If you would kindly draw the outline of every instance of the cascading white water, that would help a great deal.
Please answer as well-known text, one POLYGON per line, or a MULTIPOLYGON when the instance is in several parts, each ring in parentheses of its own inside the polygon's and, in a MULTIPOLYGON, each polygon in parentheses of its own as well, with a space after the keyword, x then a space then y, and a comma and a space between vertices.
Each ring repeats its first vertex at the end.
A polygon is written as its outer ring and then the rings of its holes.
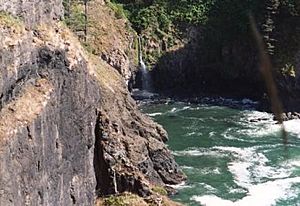
POLYGON ((148 69, 145 64, 143 60, 142 51, 142 43, 140 35, 138 38, 139 52, 139 64, 142 77, 141 79, 142 81, 142 90, 150 92, 152 91, 152 82, 150 74, 148 69))

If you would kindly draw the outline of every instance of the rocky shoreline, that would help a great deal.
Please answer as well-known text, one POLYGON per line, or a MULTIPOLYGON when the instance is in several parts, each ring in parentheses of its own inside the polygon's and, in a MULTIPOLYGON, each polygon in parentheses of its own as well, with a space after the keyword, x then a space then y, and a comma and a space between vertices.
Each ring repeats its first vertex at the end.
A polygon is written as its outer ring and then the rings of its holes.
MULTIPOLYGON (((158 94, 149 95, 145 96, 137 96, 133 93, 133 97, 137 102, 139 106, 146 104, 173 104, 176 102, 181 102, 189 104, 205 104, 213 106, 222 106, 229 107, 235 109, 240 109, 244 110, 245 109, 262 111, 266 112, 271 113, 270 108, 266 106, 264 102, 260 101, 252 100, 248 98, 236 98, 224 97, 216 95, 208 96, 210 95, 205 95, 197 97, 189 98, 173 97, 169 97, 161 96, 158 94)), ((296 111, 287 111, 282 114, 283 121, 286 121, 296 119, 300 119, 300 112, 296 111)), ((261 121, 259 119, 252 121, 261 121)), ((276 120, 275 116, 273 120, 276 120)))

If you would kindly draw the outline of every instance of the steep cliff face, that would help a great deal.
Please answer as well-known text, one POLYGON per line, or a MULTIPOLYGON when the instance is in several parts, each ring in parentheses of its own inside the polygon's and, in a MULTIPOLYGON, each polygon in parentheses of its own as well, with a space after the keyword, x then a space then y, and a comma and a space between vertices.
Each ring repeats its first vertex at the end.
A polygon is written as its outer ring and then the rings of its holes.
POLYGON ((110 2, 105 2, 102 0, 94 0, 89 2, 88 3, 87 7, 88 13, 88 21, 89 21, 86 44, 87 44, 92 53, 100 57, 104 61, 117 70, 123 78, 128 83, 129 81, 134 75, 138 67, 138 57, 137 44, 137 36, 133 29, 131 29, 130 24, 127 19, 122 16, 114 11, 110 2))
POLYGON ((151 195, 151 186, 158 185, 173 184, 177 184, 183 181, 184 177, 174 160, 170 152, 166 147, 164 143, 167 139, 167 135, 160 125, 158 125, 151 120, 145 117, 138 111, 134 102, 123 89, 120 94, 116 94, 117 88, 112 87, 101 91, 106 98, 102 98, 101 102, 102 108, 99 114, 99 124, 96 128, 97 139, 96 140, 96 146, 100 148, 96 152, 95 159, 98 166, 96 174, 98 182, 97 189, 100 194, 112 194, 118 192, 129 191, 143 196, 151 195))
POLYGON ((165 131, 151 120, 140 113, 127 91, 125 81, 115 69, 97 57, 89 54, 82 48, 79 42, 65 26, 52 20, 60 18, 62 9, 61 1, 14 1, 9 3, 1 2, 0 10, 7 11, 0 14, 0 60, 0 180, 0 205, 93 205, 97 194, 112 194, 125 191, 135 192, 143 196, 150 195, 152 185, 176 184, 182 181, 184 177, 164 143, 167 139, 165 131), (12 15, 21 17, 15 19, 12 15))
POLYGON ((17 20, 7 14, 2 14, 1 19, 1 74, 1 88, 0 137, 1 141, 0 152, 1 173, 0 184, 0 203, 6 205, 92 205, 94 201, 94 188, 96 184, 93 165, 94 141, 94 128, 97 120, 96 107, 100 97, 99 88, 95 79, 89 73, 86 61, 77 49, 62 38, 62 29, 57 26, 45 29, 41 27, 34 30, 26 30, 21 20, 17 20))

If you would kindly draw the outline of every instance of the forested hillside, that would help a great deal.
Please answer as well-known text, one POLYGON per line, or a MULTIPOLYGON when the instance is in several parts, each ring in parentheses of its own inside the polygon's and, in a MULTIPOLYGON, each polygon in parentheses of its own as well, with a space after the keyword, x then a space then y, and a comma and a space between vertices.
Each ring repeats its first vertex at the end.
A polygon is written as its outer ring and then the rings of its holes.
POLYGON ((300 28, 299 14, 300 8, 300 1, 292 0, 213 0, 177 0, 173 1, 167 0, 140 0, 136 1, 124 0, 113 0, 112 2, 120 14, 127 16, 136 32, 143 37, 143 53, 148 65, 152 66, 157 89, 163 91, 177 90, 175 93, 189 91, 194 94, 198 90, 220 93, 239 93, 259 97, 264 91, 257 68, 258 62, 256 46, 249 24, 249 16, 253 15, 265 41, 266 48, 273 61, 274 69, 283 89, 296 89, 296 82, 297 52, 299 52, 300 28), (238 84, 240 91, 233 91, 238 84))

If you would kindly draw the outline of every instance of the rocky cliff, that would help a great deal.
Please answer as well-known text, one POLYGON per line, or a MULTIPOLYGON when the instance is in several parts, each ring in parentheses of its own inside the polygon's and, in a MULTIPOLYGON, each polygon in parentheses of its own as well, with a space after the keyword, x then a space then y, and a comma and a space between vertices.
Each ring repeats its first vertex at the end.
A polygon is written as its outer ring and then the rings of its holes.
POLYGON ((1 205, 94 205, 96 195, 116 194, 125 191, 133 192, 145 197, 154 193, 151 189, 154 185, 177 184, 184 180, 184 176, 178 167, 169 151, 164 144, 167 139, 167 135, 161 127, 139 112, 134 102, 128 94, 124 80, 117 71, 108 64, 97 57, 86 52, 77 39, 62 23, 56 21, 62 17, 62 4, 61 0, 53 1, 38 0, 32 1, 0 1, 0 40, 0 66, 0 201, 1 205))
POLYGON ((33 27, 38 24, 41 23, 51 22, 53 20, 57 20, 62 18, 63 12, 63 7, 61 6, 62 0, 54 0, 50 1, 46 0, 36 0, 32 1, 26 0, 25 1, 21 0, 15 0, 11 1, 1 0, 0 3, 0 11, 5 11, 17 17, 22 18, 27 27, 33 27))
POLYGON ((138 67, 138 62, 137 39, 137 35, 131 27, 127 19, 122 16, 118 15, 109 5, 113 5, 108 1, 106 4, 103 0, 93 0, 88 3, 88 18, 89 24, 87 36, 87 42, 88 46, 92 53, 100 57, 104 61, 117 70, 121 75, 126 82, 127 83, 133 78, 138 67))

